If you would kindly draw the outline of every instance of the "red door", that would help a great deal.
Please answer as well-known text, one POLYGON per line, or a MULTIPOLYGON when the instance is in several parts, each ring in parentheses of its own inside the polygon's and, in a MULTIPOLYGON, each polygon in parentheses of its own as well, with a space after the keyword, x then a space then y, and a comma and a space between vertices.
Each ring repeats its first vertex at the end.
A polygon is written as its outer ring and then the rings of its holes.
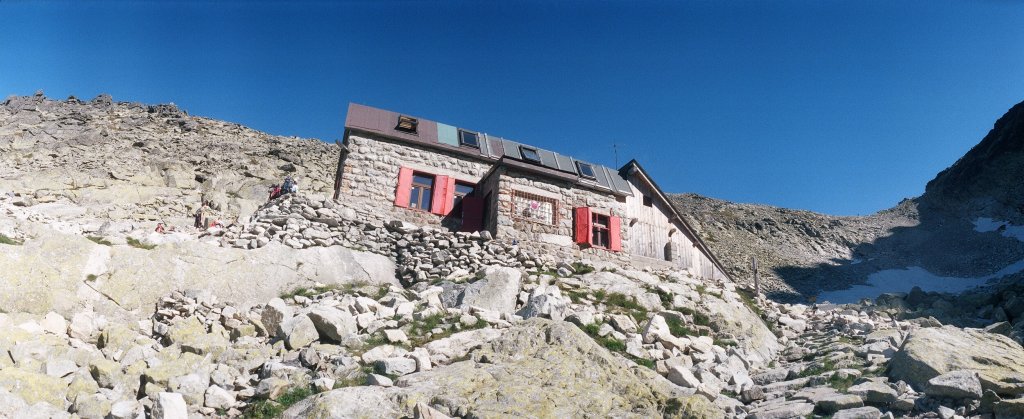
POLYGON ((484 203, 482 198, 472 197, 467 196, 463 198, 461 202, 462 208, 462 226, 460 231, 467 232, 475 232, 483 229, 484 203))

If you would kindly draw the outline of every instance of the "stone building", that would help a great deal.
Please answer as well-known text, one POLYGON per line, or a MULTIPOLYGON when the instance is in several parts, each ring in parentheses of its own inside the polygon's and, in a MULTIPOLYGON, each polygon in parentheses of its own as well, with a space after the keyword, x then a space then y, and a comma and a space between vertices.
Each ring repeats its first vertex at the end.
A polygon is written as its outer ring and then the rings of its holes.
POLYGON ((346 118, 344 137, 335 183, 335 200, 358 215, 383 220, 399 220, 456 231, 472 232, 485 231, 500 239, 546 254, 571 257, 591 256, 642 265, 676 266, 689 269, 696 275, 709 278, 726 276, 719 262, 670 203, 665 195, 635 160, 618 170, 484 133, 411 116, 351 103, 346 118))

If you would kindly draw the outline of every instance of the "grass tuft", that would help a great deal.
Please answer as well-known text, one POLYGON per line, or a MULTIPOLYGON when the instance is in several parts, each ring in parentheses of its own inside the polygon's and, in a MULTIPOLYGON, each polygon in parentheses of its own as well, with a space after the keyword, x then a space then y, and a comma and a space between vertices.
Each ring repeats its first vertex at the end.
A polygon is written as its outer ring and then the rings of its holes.
POLYGON ((0 234, 0 244, 11 245, 20 245, 24 244, 22 242, 9 237, 1 233, 0 234))
POLYGON ((151 250, 157 247, 156 245, 152 245, 143 243, 136 239, 131 237, 126 238, 127 244, 132 247, 147 250, 151 250))
POLYGON ((313 394, 312 390, 307 387, 295 387, 282 394, 276 401, 268 400, 260 400, 249 405, 243 413, 243 417, 254 419, 262 419, 279 418, 286 409, 313 394))
POLYGON ((88 236, 87 238, 91 241, 97 244, 107 246, 112 246, 112 242, 108 241, 101 237, 95 236, 88 236))

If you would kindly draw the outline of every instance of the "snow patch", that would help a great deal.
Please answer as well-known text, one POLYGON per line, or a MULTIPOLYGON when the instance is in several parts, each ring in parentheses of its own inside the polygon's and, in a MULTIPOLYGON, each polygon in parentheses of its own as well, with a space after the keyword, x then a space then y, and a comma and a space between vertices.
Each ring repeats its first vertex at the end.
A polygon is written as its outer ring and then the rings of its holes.
POLYGON ((1024 226, 1016 226, 1006 222, 998 221, 985 217, 981 217, 974 221, 975 226, 974 230, 980 232, 989 232, 996 231, 1002 227, 1006 227, 1001 233, 1002 236, 1015 238, 1021 241, 1024 241, 1024 226))
MULTIPOLYGON (((912 267, 880 271, 870 275, 866 285, 856 285, 848 289, 824 292, 817 297, 819 302, 830 302, 839 304, 854 303, 865 298, 872 299, 883 293, 901 292, 906 293, 916 286, 927 292, 935 291, 939 292, 958 293, 984 284, 991 280, 1000 278, 1004 276, 1024 271, 1024 259, 1007 266, 995 273, 987 276, 971 278, 951 277, 942 277, 931 273, 920 267, 912 267)), ((1024 226, 1017 226, 988 218, 979 218, 974 221, 976 232, 988 232, 997 231, 1002 228, 1001 235, 1024 241, 1024 226)))

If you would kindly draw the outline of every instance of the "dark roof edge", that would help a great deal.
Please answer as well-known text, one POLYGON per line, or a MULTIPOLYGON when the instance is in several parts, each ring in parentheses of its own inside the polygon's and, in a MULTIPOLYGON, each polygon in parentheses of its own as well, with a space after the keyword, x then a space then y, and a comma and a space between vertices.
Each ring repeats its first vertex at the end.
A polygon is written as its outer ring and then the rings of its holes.
POLYGON ((663 191, 654 180, 639 163, 636 159, 632 159, 618 170, 620 175, 628 179, 629 169, 634 168, 640 172, 647 180, 655 190, 661 199, 670 209, 677 220, 683 225, 687 232, 696 242, 713 263, 717 266, 726 277, 731 281, 733 280, 720 261, 716 258, 714 254, 693 228, 686 220, 663 191))
POLYGON ((581 180, 578 176, 559 171, 545 167, 523 162, 516 159, 503 156, 494 164, 497 166, 503 166, 508 167, 522 171, 550 177, 562 180, 571 183, 575 186, 593 191, 621 197, 628 196, 620 191, 613 189, 604 188, 581 180))

